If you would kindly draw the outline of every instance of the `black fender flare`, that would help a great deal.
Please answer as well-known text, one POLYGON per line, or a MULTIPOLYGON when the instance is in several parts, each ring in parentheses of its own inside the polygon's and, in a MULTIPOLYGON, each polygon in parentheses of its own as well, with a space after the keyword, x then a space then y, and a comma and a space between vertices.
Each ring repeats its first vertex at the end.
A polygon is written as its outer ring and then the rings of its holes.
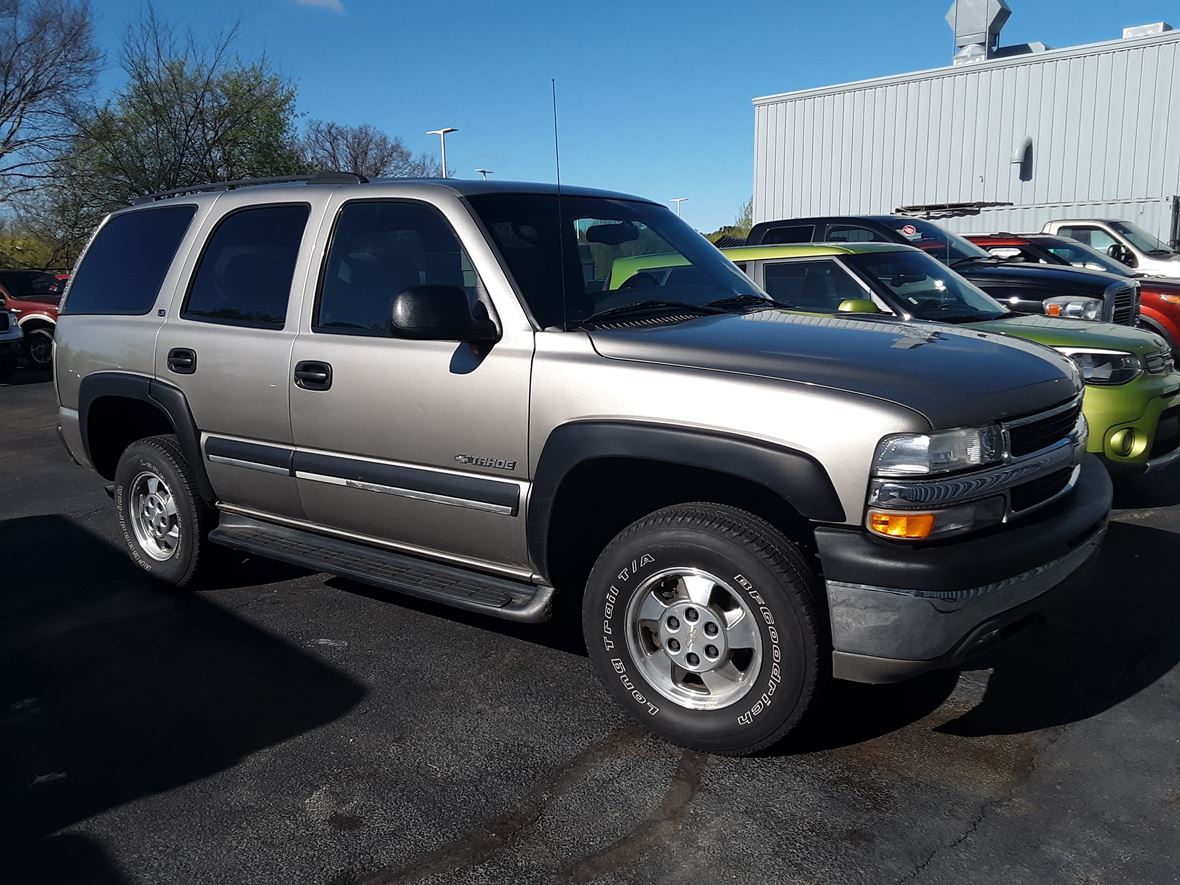
POLYGON ((1138 328, 1144 328, 1162 337, 1170 348, 1176 349, 1176 342, 1173 341, 1171 336, 1162 325, 1149 316, 1140 313, 1136 318, 1138 328))
POLYGON ((528 504, 526 522, 529 555, 540 574, 549 574, 547 544, 554 505, 562 481, 575 467, 589 461, 613 458, 641 460, 710 470, 755 482, 780 496, 807 520, 842 523, 846 515, 827 471, 814 457, 799 451, 758 440, 709 431, 624 421, 585 421, 560 425, 550 434, 539 457, 528 504))
POLYGON ((216 497, 205 470, 200 444, 200 436, 183 392, 174 386, 149 377, 125 372, 110 371, 88 374, 80 383, 78 404, 80 433, 84 450, 92 463, 89 435, 89 409, 96 400, 109 396, 142 401, 156 408, 169 420, 184 455, 194 475, 200 494, 207 503, 215 503, 216 497))

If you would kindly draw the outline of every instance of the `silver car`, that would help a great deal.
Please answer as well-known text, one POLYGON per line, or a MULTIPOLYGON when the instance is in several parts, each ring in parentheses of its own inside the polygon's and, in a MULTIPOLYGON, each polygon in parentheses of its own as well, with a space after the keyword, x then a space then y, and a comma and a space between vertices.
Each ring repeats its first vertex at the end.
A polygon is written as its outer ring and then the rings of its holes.
POLYGON ((943 326, 789 315, 664 206, 622 194, 546 185, 456 181, 374 181, 336 175, 279 183, 228 183, 148 198, 105 219, 79 262, 57 330, 56 380, 63 436, 73 457, 110 480, 126 548, 140 568, 175 586, 197 582, 212 542, 499 617, 541 622, 566 601, 580 606, 587 648, 610 693, 648 728, 679 744, 725 753, 752 753, 789 733, 833 678, 883 683, 959 662, 1019 621, 1096 552, 1104 533, 1112 493, 1104 469, 1086 454, 1080 378, 1069 360, 1037 345, 943 326), (644 273, 648 255, 668 264, 669 252, 684 260, 672 273, 644 273))

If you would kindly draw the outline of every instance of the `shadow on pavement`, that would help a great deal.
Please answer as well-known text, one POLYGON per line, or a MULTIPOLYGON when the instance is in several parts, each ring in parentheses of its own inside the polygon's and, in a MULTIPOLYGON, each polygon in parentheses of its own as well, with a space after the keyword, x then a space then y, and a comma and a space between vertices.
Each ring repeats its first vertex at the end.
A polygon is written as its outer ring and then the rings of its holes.
POLYGON ((0 840, 9 841, 5 877, 14 869, 35 872, 31 881, 119 881, 118 871, 100 845, 79 834, 53 835, 63 828, 121 804, 212 775, 263 748, 282 742, 340 717, 365 695, 365 688, 339 671, 192 593, 167 591, 129 568, 125 553, 62 517, 50 516, 0 521, 0 560, 6 564, 0 604, 0 737, 6 759, 0 769, 0 815, 6 822, 0 840))
POLYGON ((51 369, 33 369, 26 367, 21 367, 8 378, 0 382, 0 386, 20 386, 50 382, 54 379, 51 369))
POLYGON ((1176 576, 1177 534, 1143 525, 1112 523, 1100 557, 1082 574, 1074 578, 1072 592, 1065 592, 1046 611, 1044 621, 982 658, 975 665, 993 668, 983 700, 967 714, 939 728, 940 732, 971 736, 1025 733, 1091 718, 1138 694, 1173 669, 1180 660, 1180 583, 1176 576))
POLYGON ((1115 492, 1114 507, 1118 509, 1164 507, 1180 504, 1180 462, 1161 472, 1122 477, 1115 483, 1115 492))

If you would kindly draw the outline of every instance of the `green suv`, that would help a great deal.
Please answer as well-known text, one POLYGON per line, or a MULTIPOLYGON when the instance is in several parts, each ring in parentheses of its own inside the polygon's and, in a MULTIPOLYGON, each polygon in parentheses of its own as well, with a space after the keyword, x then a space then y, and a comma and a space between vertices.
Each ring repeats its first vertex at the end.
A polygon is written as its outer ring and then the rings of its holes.
MULTIPOLYGON (((784 308, 803 313, 886 317, 891 320, 943 322, 1041 343, 1073 358, 1086 384, 1083 409, 1090 426, 1088 450, 1101 456, 1113 471, 1129 473, 1159 470, 1180 458, 1180 378, 1166 342, 1153 333, 1118 325, 1014 314, 965 279, 921 250, 900 244, 862 243, 746 246, 721 250, 784 308)), ((653 255, 615 263, 616 285, 633 276, 629 288, 646 288, 650 292, 676 275, 676 264, 653 255)))

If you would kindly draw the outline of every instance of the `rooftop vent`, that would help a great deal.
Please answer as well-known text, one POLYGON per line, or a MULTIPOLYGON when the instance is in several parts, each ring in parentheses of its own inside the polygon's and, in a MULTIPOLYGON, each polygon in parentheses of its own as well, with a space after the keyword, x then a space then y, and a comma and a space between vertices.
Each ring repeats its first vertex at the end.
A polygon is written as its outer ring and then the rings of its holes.
POLYGON ((1159 35, 1172 30, 1172 26, 1165 22, 1154 23, 1124 28, 1123 39, 1130 39, 1153 36, 1159 35))
POLYGON ((999 34, 1011 14, 1011 9, 1005 0, 954 0, 945 18, 955 33, 956 52, 952 61, 956 65, 981 62, 993 57, 999 47, 999 34))

